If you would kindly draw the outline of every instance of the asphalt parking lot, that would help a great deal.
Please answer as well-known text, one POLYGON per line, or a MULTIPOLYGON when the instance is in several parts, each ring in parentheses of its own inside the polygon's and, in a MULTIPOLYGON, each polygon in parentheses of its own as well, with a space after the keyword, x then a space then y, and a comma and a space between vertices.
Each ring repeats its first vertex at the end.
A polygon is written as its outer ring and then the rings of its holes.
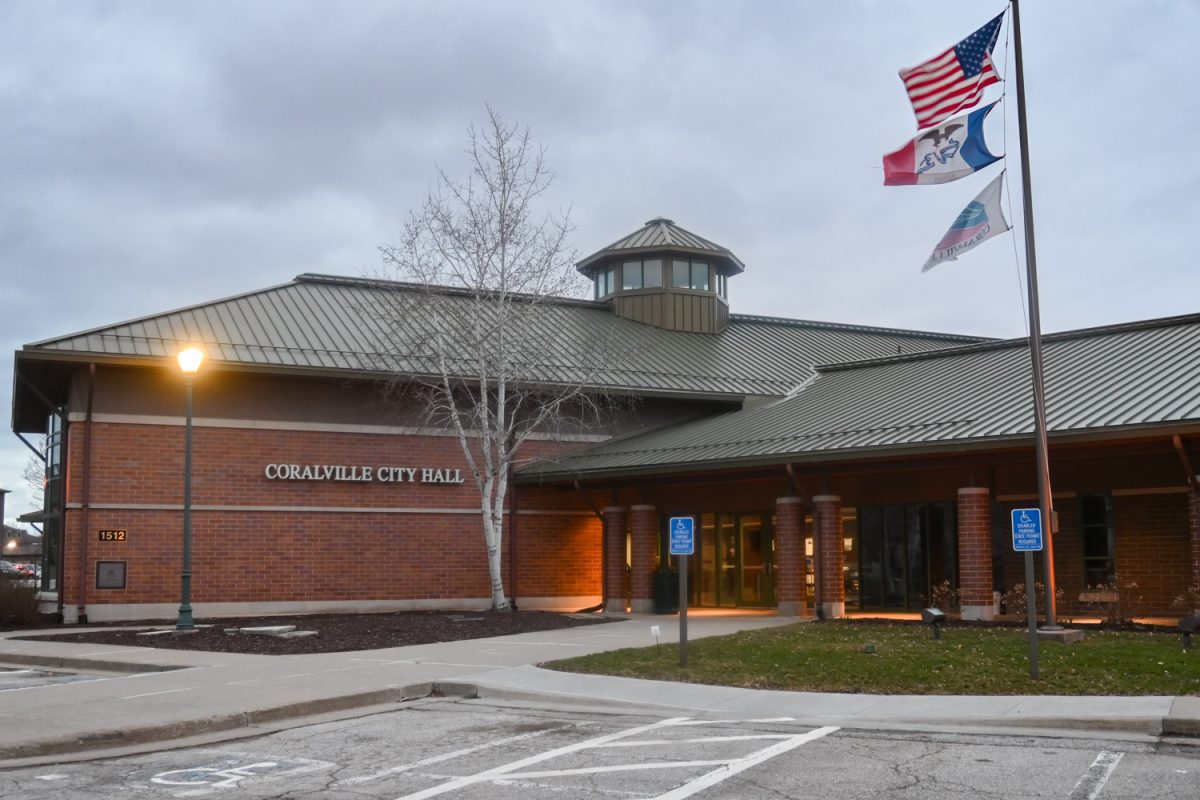
POLYGON ((998 797, 1125 798, 1192 798, 1200 785, 1200 747, 1098 740, 859 731, 801 724, 788 718, 722 719, 636 716, 489 705, 480 701, 428 700, 405 710, 302 727, 226 744, 0 772, 0 796, 32 800, 79 800, 98 797, 161 798, 217 797, 423 800, 436 797, 538 800, 573 798, 684 800, 688 798, 852 797, 927 798, 998 797))

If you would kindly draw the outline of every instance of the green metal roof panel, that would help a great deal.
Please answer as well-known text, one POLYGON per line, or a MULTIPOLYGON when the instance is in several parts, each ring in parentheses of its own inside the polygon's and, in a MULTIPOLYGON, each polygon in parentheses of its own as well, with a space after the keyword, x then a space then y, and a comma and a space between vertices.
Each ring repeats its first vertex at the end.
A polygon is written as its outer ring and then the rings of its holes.
MULTIPOLYGON (((716 335, 663 330, 617 317, 606 305, 582 300, 556 299, 523 308, 519 335, 526 344, 522 374, 543 382, 590 380, 597 385, 643 392, 716 396, 782 396, 813 377, 816 364, 868 359, 977 342, 977 338, 878 328, 732 315, 728 328, 716 335), (589 354, 600 351, 616 354, 607 365, 589 360, 589 354)), ((406 284, 302 274, 293 283, 25 346, 24 353, 54 353, 83 358, 90 356, 169 358, 185 343, 201 342, 213 361, 242 366, 303 368, 322 371, 434 373, 437 365, 427 342, 436 302, 467 303, 471 299, 459 291, 430 293, 406 284)), ((458 353, 466 375, 468 352, 458 353)))
MULTIPOLYGON (((873 448, 906 448, 1008 439, 1028 440, 1034 434, 1028 341, 1023 339, 819 369, 816 379, 793 396, 767 406, 735 412, 594 447, 577 456, 527 468, 526 473, 548 476, 694 467, 706 463, 796 461, 873 448)), ((1200 315, 1052 335, 1044 338, 1048 428, 1051 434, 1110 430, 1115 428, 1200 422, 1200 319, 1200 315)))

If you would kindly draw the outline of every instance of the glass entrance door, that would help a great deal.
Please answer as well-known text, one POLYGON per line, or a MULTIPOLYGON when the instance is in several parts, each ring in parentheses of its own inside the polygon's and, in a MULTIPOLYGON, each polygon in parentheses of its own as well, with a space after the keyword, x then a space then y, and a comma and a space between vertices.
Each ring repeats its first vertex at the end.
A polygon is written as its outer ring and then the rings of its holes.
POLYGON ((753 607, 768 606, 774 603, 773 576, 773 534, 770 515, 761 513, 711 513, 699 515, 698 539, 695 556, 689 558, 689 603, 696 606, 717 607, 753 607))

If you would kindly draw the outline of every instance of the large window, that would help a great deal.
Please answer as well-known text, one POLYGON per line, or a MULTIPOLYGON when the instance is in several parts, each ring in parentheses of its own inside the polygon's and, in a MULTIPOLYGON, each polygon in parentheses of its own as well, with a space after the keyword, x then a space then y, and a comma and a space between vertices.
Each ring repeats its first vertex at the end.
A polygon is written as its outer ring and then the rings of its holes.
POLYGON ((662 259, 645 259, 643 260, 628 260, 623 262, 622 271, 622 290, 631 290, 655 288, 661 288, 663 284, 662 277, 662 259))
POLYGON ((705 291, 709 291, 709 265, 707 261, 702 261, 677 258, 672 258, 672 287, 705 291))
POLYGON ((1115 554, 1111 497, 1103 494, 1081 496, 1081 536, 1083 551, 1085 585, 1095 587, 1112 582, 1115 577, 1115 554))

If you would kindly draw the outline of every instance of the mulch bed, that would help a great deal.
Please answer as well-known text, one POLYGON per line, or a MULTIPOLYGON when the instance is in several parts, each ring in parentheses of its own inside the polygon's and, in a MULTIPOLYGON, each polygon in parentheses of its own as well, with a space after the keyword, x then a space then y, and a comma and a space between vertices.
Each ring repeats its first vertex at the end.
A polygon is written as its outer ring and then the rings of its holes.
POLYGON ((407 612, 355 614, 331 614, 279 617, 196 619, 197 630, 193 633, 137 635, 147 627, 115 626, 103 628, 90 626, 78 632, 55 634, 51 637, 20 636, 11 638, 97 643, 101 644, 269 655, 305 654, 379 649, 411 645, 490 637, 603 623, 613 619, 597 615, 572 614, 538 611, 493 612, 416 611, 407 612), (297 630, 317 631, 319 635, 300 638, 225 633, 227 629, 294 624, 297 630))

